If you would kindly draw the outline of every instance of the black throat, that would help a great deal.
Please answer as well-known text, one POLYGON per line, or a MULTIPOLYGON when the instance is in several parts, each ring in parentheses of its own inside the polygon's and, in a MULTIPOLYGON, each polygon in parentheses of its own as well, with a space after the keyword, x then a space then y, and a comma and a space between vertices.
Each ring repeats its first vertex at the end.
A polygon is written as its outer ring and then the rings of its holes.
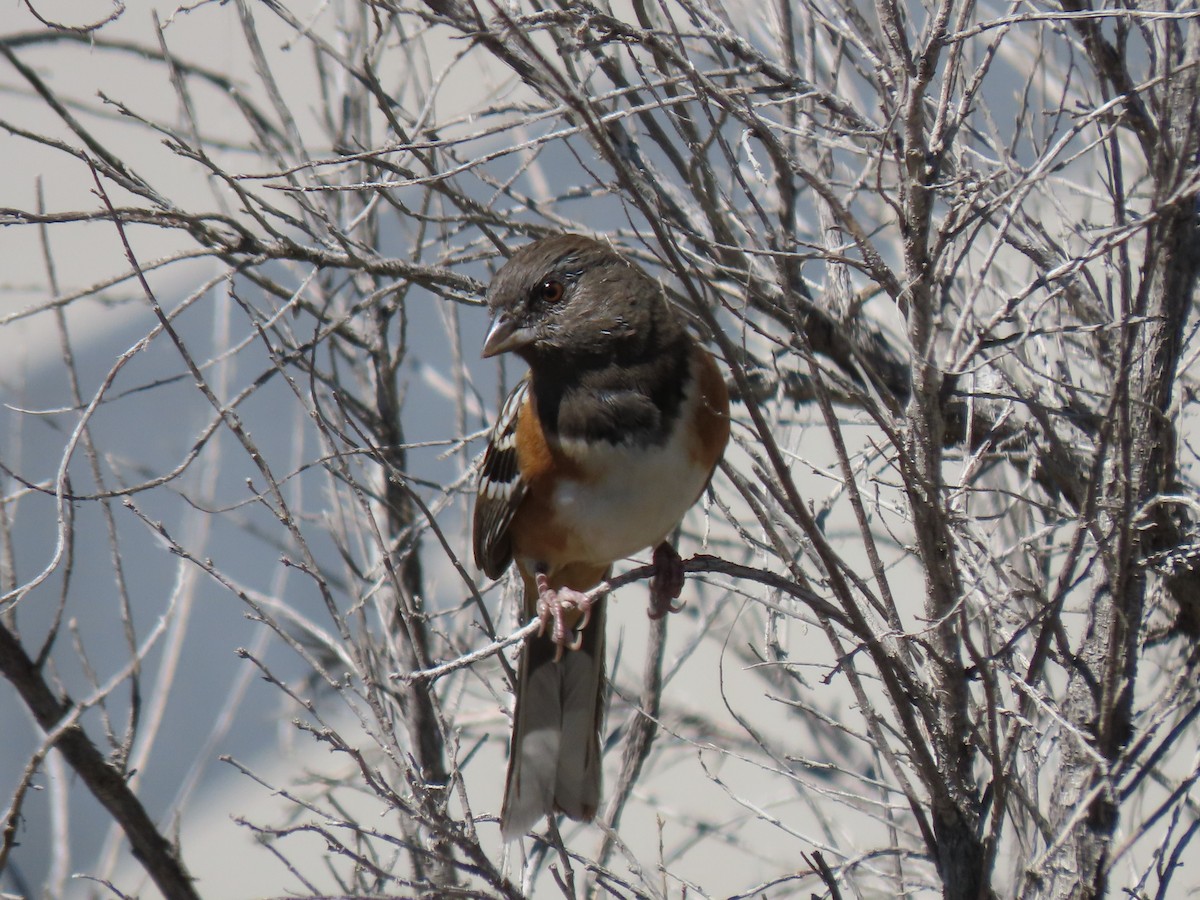
POLYGON ((689 380, 691 338, 680 332, 672 341, 651 351, 646 343, 638 348, 609 347, 607 353, 583 350, 530 359, 532 395, 547 438, 574 439, 640 446, 664 445, 680 412, 689 380))

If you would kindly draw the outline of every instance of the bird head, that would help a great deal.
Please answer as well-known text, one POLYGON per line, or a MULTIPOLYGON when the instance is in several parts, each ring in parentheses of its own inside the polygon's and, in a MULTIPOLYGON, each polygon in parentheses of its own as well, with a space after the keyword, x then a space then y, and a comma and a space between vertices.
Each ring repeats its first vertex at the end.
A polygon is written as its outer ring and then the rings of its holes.
POLYGON ((650 330, 661 326, 663 317, 673 319, 658 284, 608 245, 580 235, 566 234, 543 239, 520 248, 498 271, 487 292, 487 302, 494 319, 481 353, 485 358, 514 351, 533 366, 537 361, 567 356, 614 354, 642 341, 650 330))

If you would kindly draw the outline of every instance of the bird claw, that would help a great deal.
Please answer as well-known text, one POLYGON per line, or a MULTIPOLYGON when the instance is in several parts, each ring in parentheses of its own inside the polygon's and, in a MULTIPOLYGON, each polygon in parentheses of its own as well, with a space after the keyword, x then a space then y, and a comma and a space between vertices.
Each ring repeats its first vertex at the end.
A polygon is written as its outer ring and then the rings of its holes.
POLYGON ((676 613, 684 608, 685 603, 673 603, 680 595, 684 584, 685 574, 681 557, 670 543, 664 541, 656 547, 653 553, 652 564, 655 570, 651 580, 649 617, 654 620, 660 619, 669 613, 676 613))
POLYGON ((555 662, 561 661, 564 649, 577 650, 582 646, 583 631, 590 621, 593 598, 584 593, 566 587, 555 589, 550 587, 548 577, 540 572, 536 577, 538 596, 536 611, 540 622, 539 636, 543 635, 550 625, 550 639, 556 647, 555 662), (568 629, 566 615, 574 612, 580 613, 578 620, 568 629))

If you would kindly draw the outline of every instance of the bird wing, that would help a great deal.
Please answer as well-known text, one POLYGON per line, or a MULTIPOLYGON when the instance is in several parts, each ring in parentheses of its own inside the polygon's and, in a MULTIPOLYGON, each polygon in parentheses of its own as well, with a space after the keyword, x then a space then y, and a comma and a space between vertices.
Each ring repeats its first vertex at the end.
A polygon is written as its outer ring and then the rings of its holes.
POLYGON ((516 439, 518 415, 528 396, 529 382, 528 375, 514 388, 505 401, 489 436, 480 471, 473 523, 473 548, 476 565, 490 578, 498 578, 507 568, 512 560, 512 543, 509 527, 527 491, 527 485, 520 475, 516 439))

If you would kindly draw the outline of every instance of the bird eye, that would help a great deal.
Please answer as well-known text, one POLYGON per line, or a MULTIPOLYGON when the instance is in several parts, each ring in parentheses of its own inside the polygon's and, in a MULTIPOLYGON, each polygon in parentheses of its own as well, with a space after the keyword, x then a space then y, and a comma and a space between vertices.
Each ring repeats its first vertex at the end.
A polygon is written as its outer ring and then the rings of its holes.
POLYGON ((565 290, 563 284, 556 280, 546 280, 539 285, 536 292, 538 299, 549 304, 555 304, 562 300, 565 290))

